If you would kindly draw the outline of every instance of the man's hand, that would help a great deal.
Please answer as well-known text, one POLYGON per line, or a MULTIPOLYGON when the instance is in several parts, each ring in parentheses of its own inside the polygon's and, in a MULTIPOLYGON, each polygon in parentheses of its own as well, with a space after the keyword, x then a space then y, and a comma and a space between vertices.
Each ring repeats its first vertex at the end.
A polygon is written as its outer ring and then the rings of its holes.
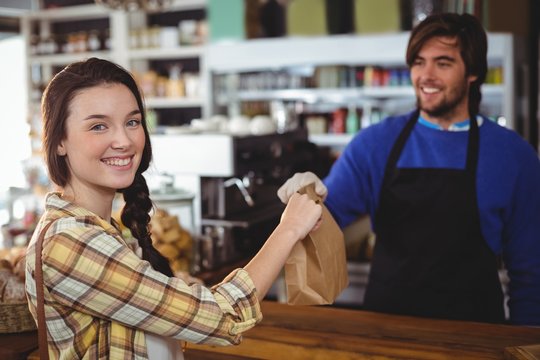
POLYGON ((314 173, 310 172, 306 172, 302 173, 296 173, 290 178, 278 189, 277 194, 280 200, 286 205, 291 196, 305 186, 314 183, 315 187, 315 192, 324 200, 327 195, 327 188, 323 183, 314 173))

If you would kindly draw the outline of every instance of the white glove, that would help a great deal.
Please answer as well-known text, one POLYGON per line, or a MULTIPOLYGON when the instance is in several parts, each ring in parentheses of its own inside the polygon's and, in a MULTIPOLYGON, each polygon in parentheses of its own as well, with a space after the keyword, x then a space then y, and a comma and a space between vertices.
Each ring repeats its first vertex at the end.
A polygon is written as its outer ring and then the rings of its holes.
POLYGON ((323 183, 314 173, 310 172, 306 172, 302 173, 296 173, 283 184, 277 191, 277 195, 282 202, 286 204, 291 196, 305 186, 314 183, 315 185, 315 192, 324 200, 327 195, 327 188, 323 183))

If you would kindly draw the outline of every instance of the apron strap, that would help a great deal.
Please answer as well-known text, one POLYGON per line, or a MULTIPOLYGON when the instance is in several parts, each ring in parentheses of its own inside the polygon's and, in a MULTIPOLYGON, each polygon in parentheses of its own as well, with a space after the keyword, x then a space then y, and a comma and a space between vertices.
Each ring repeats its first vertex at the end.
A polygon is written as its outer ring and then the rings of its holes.
POLYGON ((404 147, 406 142, 410 135, 418 119, 420 112, 418 108, 410 117, 402 131, 400 133, 396 141, 393 146, 388 159, 386 163, 385 171, 383 179, 383 188, 391 178, 391 174, 395 169, 401 153, 404 147))
POLYGON ((476 172, 478 160, 479 144, 479 129, 476 115, 472 114, 470 116, 469 140, 468 143, 467 158, 466 169, 470 175, 476 178, 476 172))
MULTIPOLYGON (((384 177, 383 186, 389 181, 391 173, 395 169, 400 156, 405 144, 416 124, 419 116, 419 112, 418 108, 411 116, 404 127, 393 146, 386 164, 384 177)), ((476 195, 476 172, 478 160, 479 140, 479 129, 476 115, 470 113, 470 124, 466 164, 466 170, 472 182, 474 193, 476 195)))

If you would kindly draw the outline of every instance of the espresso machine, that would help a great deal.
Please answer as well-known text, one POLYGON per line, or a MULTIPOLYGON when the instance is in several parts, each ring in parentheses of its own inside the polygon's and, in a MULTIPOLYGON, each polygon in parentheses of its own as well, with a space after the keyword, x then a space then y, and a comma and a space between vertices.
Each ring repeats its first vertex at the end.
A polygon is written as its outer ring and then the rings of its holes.
POLYGON ((316 157, 316 146, 308 142, 306 129, 298 129, 287 133, 252 136, 232 137, 230 144, 230 173, 225 176, 201 176, 201 235, 198 240, 198 251, 195 268, 202 271, 216 269, 228 264, 248 259, 258 251, 278 223, 284 206, 279 200, 276 193, 279 187, 296 172, 311 170, 316 157))

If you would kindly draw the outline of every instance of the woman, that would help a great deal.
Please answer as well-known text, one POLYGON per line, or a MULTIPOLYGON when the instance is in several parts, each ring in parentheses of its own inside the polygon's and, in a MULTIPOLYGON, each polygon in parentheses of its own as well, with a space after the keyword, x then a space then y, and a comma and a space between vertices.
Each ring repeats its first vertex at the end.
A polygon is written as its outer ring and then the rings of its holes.
POLYGON ((153 248, 148 230, 149 212, 152 206, 146 182, 142 174, 148 168, 151 158, 151 149, 141 96, 134 80, 127 71, 108 61, 93 58, 86 61, 71 64, 53 78, 43 95, 44 150, 50 178, 61 190, 47 195, 45 212, 29 245, 27 256, 26 285, 30 309, 36 319, 36 285, 34 277, 35 243, 44 226, 53 221, 44 237, 42 254, 45 312, 50 357, 66 359, 85 358, 95 359, 109 358, 174 359, 183 358, 177 340, 220 345, 239 344, 242 333, 252 327, 262 319, 259 304, 277 276, 294 244, 314 228, 321 215, 321 206, 298 193, 285 209, 279 224, 256 256, 242 269, 235 270, 220 284, 208 289, 199 284, 188 284, 174 277, 166 259, 153 248), (125 204, 120 218, 137 240, 142 252, 142 260, 122 237, 111 215, 113 199, 117 191, 123 193, 125 204))

